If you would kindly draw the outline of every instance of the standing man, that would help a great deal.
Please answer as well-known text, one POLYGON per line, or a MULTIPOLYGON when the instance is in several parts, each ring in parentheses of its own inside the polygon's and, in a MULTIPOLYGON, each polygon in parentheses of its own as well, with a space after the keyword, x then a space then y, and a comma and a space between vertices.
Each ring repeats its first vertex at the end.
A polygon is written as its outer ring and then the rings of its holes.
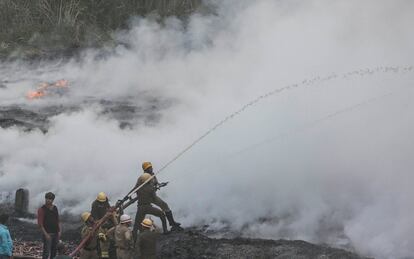
POLYGON ((136 246, 138 250, 137 253, 141 259, 155 259, 156 257, 156 246, 158 238, 160 234, 159 232, 153 231, 153 223, 151 219, 146 218, 141 222, 142 230, 139 235, 138 242, 136 246))
POLYGON ((13 249, 13 245, 9 230, 5 224, 8 221, 9 215, 5 214, 0 214, 0 259, 10 259, 12 256, 13 249))
MULTIPOLYGON (((91 215, 95 220, 99 220, 104 217, 110 207, 109 200, 107 196, 104 192, 99 192, 96 199, 91 206, 91 215)), ((108 240, 100 240, 99 245, 99 252, 100 258, 109 258, 116 259, 116 251, 114 245, 114 243, 108 240)), ((109 229, 117 225, 117 220, 114 212, 112 217, 101 226, 102 230, 105 235, 109 229)))
POLYGON ((138 228, 142 231, 142 226, 140 223, 144 218, 146 214, 150 214, 159 217, 161 221, 164 234, 168 233, 166 222, 166 218, 171 226, 171 231, 178 231, 182 230, 179 223, 174 220, 172 213, 167 203, 162 200, 161 198, 156 195, 156 191, 168 183, 159 183, 156 177, 153 177, 150 181, 145 182, 154 175, 153 168, 151 162, 142 162, 142 168, 144 172, 138 179, 135 188, 145 183, 137 192, 138 206, 133 230, 134 242, 137 240, 137 232, 138 228), (152 204, 154 204, 160 208, 153 207, 152 204))
POLYGON ((37 215, 39 228, 40 228, 42 232, 43 248, 43 252, 42 259, 54 258, 56 256, 58 240, 60 239, 61 229, 60 225, 58 209, 53 203, 55 196, 52 192, 45 193, 45 203, 42 207, 38 209, 37 215))
MULTIPOLYGON (((152 206, 151 204, 155 199, 156 194, 155 191, 155 187, 153 181, 149 181, 137 191, 137 197, 138 201, 137 212, 135 217, 135 221, 133 229, 133 238, 135 243, 137 239, 137 232, 139 228, 140 232, 143 229, 140 223, 144 218, 146 214, 155 215, 153 216, 159 217, 162 223, 163 233, 168 233, 166 218, 164 212, 158 208, 152 206)), ((147 181, 152 175, 145 173, 139 177, 136 186, 138 186, 147 181)))
MULTIPOLYGON (((168 204, 155 194, 154 199, 152 203, 158 206, 164 212, 169 224, 171 227, 171 231, 179 231, 183 229, 179 226, 182 225, 174 220, 172 212, 169 207, 168 204)), ((144 173, 148 173, 152 176, 154 175, 153 168, 151 162, 143 162, 142 167, 144 171, 144 173)), ((155 188, 155 191, 160 189, 160 188, 165 186, 169 183, 167 182, 163 183, 159 183, 157 178, 154 176, 152 180, 155 188)))

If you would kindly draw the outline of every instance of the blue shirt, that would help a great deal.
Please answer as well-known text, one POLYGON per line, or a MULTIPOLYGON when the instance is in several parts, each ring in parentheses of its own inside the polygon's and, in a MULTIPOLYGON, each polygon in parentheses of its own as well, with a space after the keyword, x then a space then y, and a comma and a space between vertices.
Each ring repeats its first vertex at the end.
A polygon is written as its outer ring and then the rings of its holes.
POLYGON ((0 224, 0 255, 11 256, 12 256, 13 246, 13 245, 9 230, 8 229, 5 225, 0 224))

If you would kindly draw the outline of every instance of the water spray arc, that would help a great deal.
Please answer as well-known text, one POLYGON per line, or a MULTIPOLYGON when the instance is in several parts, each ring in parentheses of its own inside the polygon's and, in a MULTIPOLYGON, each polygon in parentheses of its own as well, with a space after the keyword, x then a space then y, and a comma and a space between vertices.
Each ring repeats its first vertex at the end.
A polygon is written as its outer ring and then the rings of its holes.
MULTIPOLYGON (((348 72, 339 75, 335 73, 323 77, 319 76, 309 79, 305 79, 299 83, 292 84, 281 88, 276 89, 265 94, 261 95, 244 105, 238 110, 232 113, 219 122, 194 141, 188 146, 169 161, 151 177, 151 179, 160 173, 194 146, 217 129, 252 106, 263 100, 285 91, 303 87, 315 85, 319 83, 337 79, 348 79, 359 76, 360 77, 383 73, 403 74, 407 73, 414 72, 414 66, 378 66, 380 67, 360 69, 348 72)), ((362 102, 343 109, 344 110, 337 111, 311 123, 312 124, 317 123, 348 111, 390 95, 390 93, 377 97, 371 98, 362 102)), ((138 186, 137 188, 130 191, 128 195, 136 191, 142 187, 138 186)))
MULTIPOLYGON (((380 67, 360 69, 348 72, 339 75, 335 73, 323 77, 319 76, 309 79, 305 79, 299 83, 292 84, 281 88, 276 89, 265 94, 257 97, 255 99, 244 105, 238 110, 227 116, 198 138, 169 161, 150 177, 147 181, 128 192, 128 194, 120 201, 123 203, 129 200, 131 201, 121 207, 125 209, 134 202, 131 199, 133 194, 148 182, 150 181, 183 155, 202 140, 227 122, 264 99, 271 97, 285 91, 297 88, 314 85, 319 83, 337 79, 347 79, 358 76, 362 77, 382 73, 392 73, 396 74, 399 73, 403 74, 413 72, 414 68, 413 66, 378 66, 380 67)), ((322 121, 351 110, 363 105, 384 97, 390 95, 390 93, 379 97, 375 97, 365 101, 335 112, 325 117, 310 123, 313 124, 322 121)))
POLYGON ((315 120, 310 121, 294 128, 287 132, 283 132, 273 137, 265 139, 257 143, 251 145, 243 149, 229 155, 230 156, 234 156, 251 150, 286 136, 289 136, 298 132, 308 129, 317 125, 322 122, 327 121, 343 114, 354 111, 358 109, 373 103, 391 96, 395 93, 390 92, 385 94, 375 97, 367 99, 361 102, 348 106, 341 109, 328 114, 315 120))

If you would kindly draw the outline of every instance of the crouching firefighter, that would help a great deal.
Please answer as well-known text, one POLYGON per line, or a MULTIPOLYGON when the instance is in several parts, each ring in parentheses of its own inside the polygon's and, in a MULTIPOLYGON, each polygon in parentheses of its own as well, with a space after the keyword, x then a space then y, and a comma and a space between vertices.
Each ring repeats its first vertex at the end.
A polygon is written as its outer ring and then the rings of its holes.
MULTIPOLYGON (((98 253, 98 241, 104 239, 106 239, 106 237, 99 229, 89 240, 81 250, 80 253, 80 259, 97 259, 99 258, 98 253)), ((95 222, 95 221, 93 217, 90 212, 86 212, 82 213, 81 218, 85 225, 84 226, 81 231, 81 236, 83 240, 92 230, 95 222)))
MULTIPOLYGON (((174 221, 173 215, 167 203, 157 196, 156 191, 168 183, 159 183, 156 177, 154 177, 149 181, 137 191, 138 205, 133 231, 134 241, 135 243, 137 236, 137 229, 139 228, 141 232, 143 229, 140 223, 144 220, 146 214, 150 214, 159 217, 162 223, 163 234, 169 233, 168 232, 166 221, 166 219, 171 227, 171 231, 181 231, 180 223, 174 221), (151 205, 154 204, 160 208, 158 208, 151 205)), ((144 172, 138 179, 136 186, 137 187, 144 183, 154 175, 152 165, 150 162, 144 162, 142 165, 144 172)))

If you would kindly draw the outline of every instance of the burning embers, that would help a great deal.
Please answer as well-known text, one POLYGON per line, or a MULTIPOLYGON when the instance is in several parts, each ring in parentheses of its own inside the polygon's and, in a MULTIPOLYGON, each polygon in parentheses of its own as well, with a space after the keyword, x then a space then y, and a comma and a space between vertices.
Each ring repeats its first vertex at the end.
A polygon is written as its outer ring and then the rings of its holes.
POLYGON ((43 82, 39 85, 37 89, 33 91, 29 91, 26 95, 27 99, 32 100, 41 98, 46 96, 53 95, 63 95, 68 89, 68 84, 69 84, 68 80, 62 79, 52 83, 43 82))

